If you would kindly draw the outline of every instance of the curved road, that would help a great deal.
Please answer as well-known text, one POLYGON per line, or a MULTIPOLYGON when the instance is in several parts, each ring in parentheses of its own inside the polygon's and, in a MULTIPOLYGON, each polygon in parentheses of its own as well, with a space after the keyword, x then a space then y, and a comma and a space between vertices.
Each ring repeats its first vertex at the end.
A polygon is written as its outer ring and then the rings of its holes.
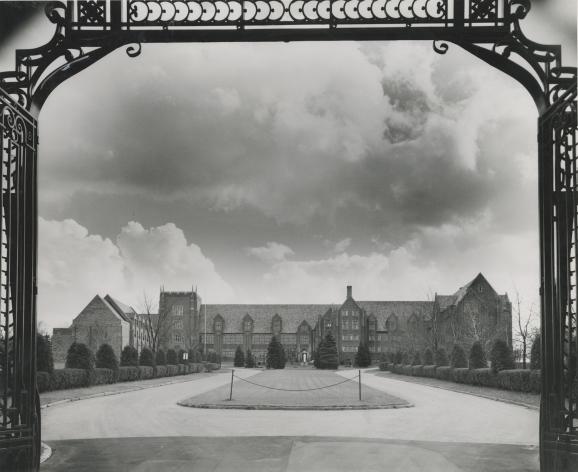
MULTIPOLYGON (((266 411, 244 410, 206 410, 177 406, 177 401, 229 383, 230 374, 222 373, 185 382, 116 395, 94 398, 53 406, 43 411, 43 441, 75 439, 184 436, 211 437, 236 436, 323 436, 447 442, 530 445, 538 445, 538 412, 526 408, 459 393, 367 374, 363 375, 363 383, 414 403, 414 408, 379 410, 347 411, 266 411)), ((248 376, 258 372, 244 370, 241 375, 248 376)))

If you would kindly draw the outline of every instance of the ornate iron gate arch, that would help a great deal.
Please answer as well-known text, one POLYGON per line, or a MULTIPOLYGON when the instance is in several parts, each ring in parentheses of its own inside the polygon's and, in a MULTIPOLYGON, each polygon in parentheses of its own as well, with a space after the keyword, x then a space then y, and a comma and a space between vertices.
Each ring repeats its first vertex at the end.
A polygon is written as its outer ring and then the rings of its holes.
POLYGON ((55 34, 47 44, 35 49, 17 50, 15 70, 0 74, 0 175, 0 469, 5 470, 35 470, 39 462, 40 420, 35 381, 36 280, 37 210, 36 202, 37 116, 48 95, 62 82, 122 46, 133 57, 139 54, 143 42, 229 42, 376 40, 432 40, 436 52, 445 53, 452 42, 518 80, 532 96, 538 108, 540 239, 542 342, 542 399, 540 419, 540 458, 542 471, 574 470, 578 461, 578 372, 576 243, 578 238, 578 161, 577 149, 576 68, 562 67, 560 46, 543 46, 524 37, 520 24, 530 9, 530 0, 103 0, 73 0, 49 3, 45 15, 55 26, 55 34))

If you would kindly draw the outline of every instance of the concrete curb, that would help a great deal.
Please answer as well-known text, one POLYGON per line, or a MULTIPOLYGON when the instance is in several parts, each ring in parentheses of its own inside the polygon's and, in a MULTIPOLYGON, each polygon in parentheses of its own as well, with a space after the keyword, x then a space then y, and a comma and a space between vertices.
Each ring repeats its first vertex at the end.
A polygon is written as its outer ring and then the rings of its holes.
POLYGON ((184 402, 177 402, 177 405, 190 408, 209 409, 229 409, 250 410, 305 411, 338 411, 361 410, 390 409, 410 408, 416 406, 410 403, 404 404, 376 405, 361 405, 357 406, 353 405, 344 406, 334 405, 325 405, 321 406, 309 405, 298 406, 284 405, 245 405, 241 404, 237 405, 209 404, 188 404, 184 402))
MULTIPOLYGON (((391 380, 397 380, 405 382, 424 386, 434 388, 470 395, 491 400, 514 405, 524 407, 532 410, 539 411, 541 407, 532 405, 527 403, 495 397, 493 396, 470 392, 459 389, 427 384, 419 382, 413 382, 410 380, 405 379, 396 377, 394 379, 392 376, 391 380)), ((374 373, 372 374, 382 378, 388 378, 377 374, 384 371, 379 371, 374 373)))
POLYGON ((41 465, 43 463, 50 458, 52 454, 52 450, 50 446, 42 441, 41 446, 41 452, 40 461, 41 465))
POLYGON ((170 382, 164 382, 159 384, 143 386, 136 386, 129 389, 117 391, 109 391, 101 392, 84 396, 73 397, 55 401, 41 405, 41 409, 44 409, 62 404, 100 397, 117 395, 127 393, 159 387, 175 384, 189 382, 191 381, 200 380, 200 378, 192 378, 190 379, 183 379, 170 382))

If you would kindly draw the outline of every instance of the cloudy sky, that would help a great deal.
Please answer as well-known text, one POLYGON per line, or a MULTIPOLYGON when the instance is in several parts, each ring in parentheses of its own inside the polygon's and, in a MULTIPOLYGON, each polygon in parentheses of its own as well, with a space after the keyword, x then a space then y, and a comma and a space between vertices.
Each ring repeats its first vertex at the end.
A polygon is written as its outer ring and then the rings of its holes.
MULTIPOLYGON (((139 309, 144 291, 156 299, 160 285, 169 290, 185 290, 195 286, 208 303, 336 303, 343 300, 347 283, 353 285, 356 299, 425 299, 437 293, 450 294, 481 271, 499 293, 519 291, 526 307, 538 301, 538 251, 536 110, 527 92, 511 79, 452 45, 445 56, 435 54, 430 43, 344 43, 143 45, 142 55, 132 60, 121 49, 65 83, 51 95, 40 116, 40 204, 39 317, 45 327, 67 326, 95 293, 110 294, 139 309)), ((530 38, 564 44, 565 63, 576 64, 575 3, 560 0, 537 10, 527 22, 530 38)), ((15 47, 40 45, 51 32, 41 17, 32 22, 0 50, 0 64, 6 68, 15 47)))

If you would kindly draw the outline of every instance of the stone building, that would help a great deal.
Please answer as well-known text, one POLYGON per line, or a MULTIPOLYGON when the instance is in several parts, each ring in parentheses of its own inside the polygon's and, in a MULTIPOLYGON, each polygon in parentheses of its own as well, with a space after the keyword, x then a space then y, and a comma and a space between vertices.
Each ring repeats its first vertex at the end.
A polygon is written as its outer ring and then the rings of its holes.
MULTIPOLYGON (((250 349, 258 362, 264 362, 268 345, 273 335, 278 337, 291 361, 309 361, 322 339, 330 332, 336 340, 340 361, 349 363, 355 356, 359 344, 365 343, 375 359, 385 353, 398 351, 420 351, 428 347, 432 348, 443 347, 449 350, 456 344, 461 344, 467 351, 475 340, 480 340, 487 349, 494 339, 501 338, 512 344, 511 305, 506 295, 498 295, 481 273, 450 296, 436 294, 431 301, 359 301, 354 299, 352 287, 348 286, 343 304, 232 304, 220 305, 204 304, 196 292, 160 292, 158 314, 153 314, 154 324, 159 327, 160 347, 164 350, 197 349, 206 353, 213 351, 221 355, 223 360, 232 360, 238 345, 246 351, 250 349)), ((110 343, 118 354, 126 344, 140 349, 148 343, 144 326, 147 315, 139 315, 129 306, 123 304, 108 295, 102 298, 97 295, 74 320, 70 328, 54 330, 53 343, 56 359, 61 359, 73 340, 85 343, 95 350, 104 342, 110 343)))
POLYGON ((57 328, 53 329, 52 344, 53 355, 55 363, 60 364, 64 363, 68 349, 73 342, 85 343, 95 353, 102 344, 110 344, 119 359, 123 347, 130 344, 140 350, 146 343, 144 320, 133 308, 107 295, 103 297, 96 295, 80 313, 73 320, 70 328, 57 328))

